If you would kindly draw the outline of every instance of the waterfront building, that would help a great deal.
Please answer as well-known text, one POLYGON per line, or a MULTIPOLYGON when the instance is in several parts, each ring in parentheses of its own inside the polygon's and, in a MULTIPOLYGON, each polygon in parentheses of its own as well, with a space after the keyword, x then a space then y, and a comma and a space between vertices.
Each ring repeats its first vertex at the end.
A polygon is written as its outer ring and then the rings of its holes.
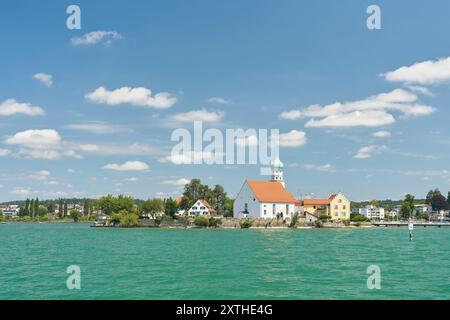
POLYGON ((7 217, 5 216, 13 217, 13 218, 18 216, 20 211, 20 207, 17 205, 2 205, 0 208, 0 213, 3 213, 3 216, 7 217))
POLYGON ((395 209, 392 209, 386 213, 385 212, 385 216, 387 216, 391 219, 398 219, 400 211, 399 211, 395 209))
POLYGON ((341 192, 331 194, 328 198, 322 199, 318 198, 312 199, 307 199, 303 200, 303 205, 304 211, 317 216, 323 215, 327 215, 332 220, 349 220, 351 210, 350 206, 350 202, 341 192))
POLYGON ((446 221, 448 220, 449 212, 448 210, 441 210, 439 211, 431 211, 429 215, 429 220, 432 221, 437 221, 441 222, 446 221))
POLYGON ((275 218, 290 219, 296 213, 302 212, 301 202, 285 189, 284 175, 284 165, 278 158, 271 163, 272 176, 270 181, 266 181, 246 180, 240 190, 234 202, 233 211, 234 218, 271 219, 275 218))
POLYGON ((367 205, 366 207, 362 208, 359 209, 359 214, 364 216, 371 220, 384 220, 385 218, 385 209, 380 207, 378 207, 371 205, 367 205))
POLYGON ((420 214, 430 214, 432 210, 432 207, 430 205, 426 204, 416 204, 418 205, 414 205, 414 213, 415 215, 420 214))
POLYGON ((216 214, 216 212, 212 206, 205 200, 203 199, 198 199, 194 204, 187 212, 188 216, 208 215, 216 214))

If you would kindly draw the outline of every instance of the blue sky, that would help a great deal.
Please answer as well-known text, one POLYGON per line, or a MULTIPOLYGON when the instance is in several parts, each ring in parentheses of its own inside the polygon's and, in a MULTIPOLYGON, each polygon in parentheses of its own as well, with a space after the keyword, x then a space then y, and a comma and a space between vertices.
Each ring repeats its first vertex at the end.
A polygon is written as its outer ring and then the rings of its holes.
POLYGON ((448 42, 450 2, 442 0, 429 3, 422 1, 132 1, 40 1, 38 8, 24 1, 2 1, 0 19, 2 46, 0 61, 0 201, 27 198, 96 197, 109 193, 131 194, 139 198, 177 196, 188 179, 197 178, 211 185, 222 184, 232 197, 237 193, 245 179, 268 179, 259 175, 259 165, 178 165, 165 161, 175 143, 169 140, 174 128, 191 128, 192 123, 173 119, 186 119, 194 114, 210 121, 206 126, 223 130, 230 128, 279 129, 291 143, 283 143, 279 155, 286 166, 285 177, 288 190, 297 195, 327 196, 330 192, 341 191, 353 200, 377 198, 400 199, 407 192, 423 198, 430 188, 439 187, 445 194, 450 187, 450 133, 448 105, 450 101, 450 50, 448 42), (381 7, 382 30, 370 30, 366 28, 367 6, 375 3, 381 7), (66 9, 72 3, 81 7, 81 30, 68 30, 66 9), (115 91, 124 87, 150 89, 151 93, 115 91), (97 41, 86 42, 87 34, 98 35, 97 41))

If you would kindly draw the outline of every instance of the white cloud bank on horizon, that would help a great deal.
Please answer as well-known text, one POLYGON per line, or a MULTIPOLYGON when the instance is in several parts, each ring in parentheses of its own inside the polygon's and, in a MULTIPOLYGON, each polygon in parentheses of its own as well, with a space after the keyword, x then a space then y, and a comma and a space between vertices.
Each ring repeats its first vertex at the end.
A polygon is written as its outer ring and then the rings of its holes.
POLYGON ((18 102, 14 99, 8 99, 1 103, 0 104, 0 116, 9 116, 17 114, 22 114, 30 116, 41 116, 45 114, 44 110, 40 107, 31 105, 30 103, 20 103, 18 102))
POLYGON ((158 93, 152 96, 152 92, 149 88, 139 87, 134 88, 130 87, 122 87, 111 91, 102 86, 91 92, 85 95, 86 99, 97 104, 105 104, 113 106, 123 104, 130 104, 134 106, 163 109, 172 107, 178 100, 177 98, 166 92, 158 93))
POLYGON ((147 171, 151 168, 145 163, 140 161, 128 161, 122 164, 113 163, 103 166, 103 169, 118 171, 147 171))
POLYGON ((72 45, 74 46, 89 45, 94 45, 101 42, 105 43, 105 45, 109 45, 114 41, 122 39, 122 37, 118 32, 114 31, 92 31, 94 32, 87 33, 80 37, 73 37, 71 40, 72 45))
POLYGON ((49 74, 43 73, 37 73, 33 75, 33 79, 35 79, 44 84, 48 87, 51 87, 53 84, 53 76, 49 74))

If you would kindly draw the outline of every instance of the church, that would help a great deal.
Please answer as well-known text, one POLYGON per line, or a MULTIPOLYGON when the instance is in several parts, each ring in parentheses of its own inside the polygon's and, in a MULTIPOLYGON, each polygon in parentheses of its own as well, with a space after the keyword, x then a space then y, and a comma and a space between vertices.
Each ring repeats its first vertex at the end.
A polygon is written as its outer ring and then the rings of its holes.
POLYGON ((284 166, 278 157, 277 159, 271 162, 272 176, 270 181, 265 181, 247 180, 245 181, 234 202, 233 213, 234 218, 244 218, 259 219, 257 218, 270 219, 275 218, 290 219, 297 212, 302 212, 302 205, 300 201, 294 198, 292 194, 286 191, 283 174, 284 166))

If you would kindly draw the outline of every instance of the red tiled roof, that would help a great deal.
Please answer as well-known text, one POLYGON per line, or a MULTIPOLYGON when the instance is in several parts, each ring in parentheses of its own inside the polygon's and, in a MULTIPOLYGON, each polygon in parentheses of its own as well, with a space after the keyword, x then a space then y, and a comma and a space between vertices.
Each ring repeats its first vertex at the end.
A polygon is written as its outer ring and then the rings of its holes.
POLYGON ((300 202, 293 197, 291 193, 287 192, 281 183, 277 182, 267 181, 263 181, 247 180, 248 185, 252 190, 257 198, 261 202, 286 203, 291 203, 296 204, 300 202))
POLYGON ((326 205, 330 204, 332 200, 336 197, 336 194, 333 194, 329 197, 325 199, 307 199, 303 200, 303 205, 326 205))

